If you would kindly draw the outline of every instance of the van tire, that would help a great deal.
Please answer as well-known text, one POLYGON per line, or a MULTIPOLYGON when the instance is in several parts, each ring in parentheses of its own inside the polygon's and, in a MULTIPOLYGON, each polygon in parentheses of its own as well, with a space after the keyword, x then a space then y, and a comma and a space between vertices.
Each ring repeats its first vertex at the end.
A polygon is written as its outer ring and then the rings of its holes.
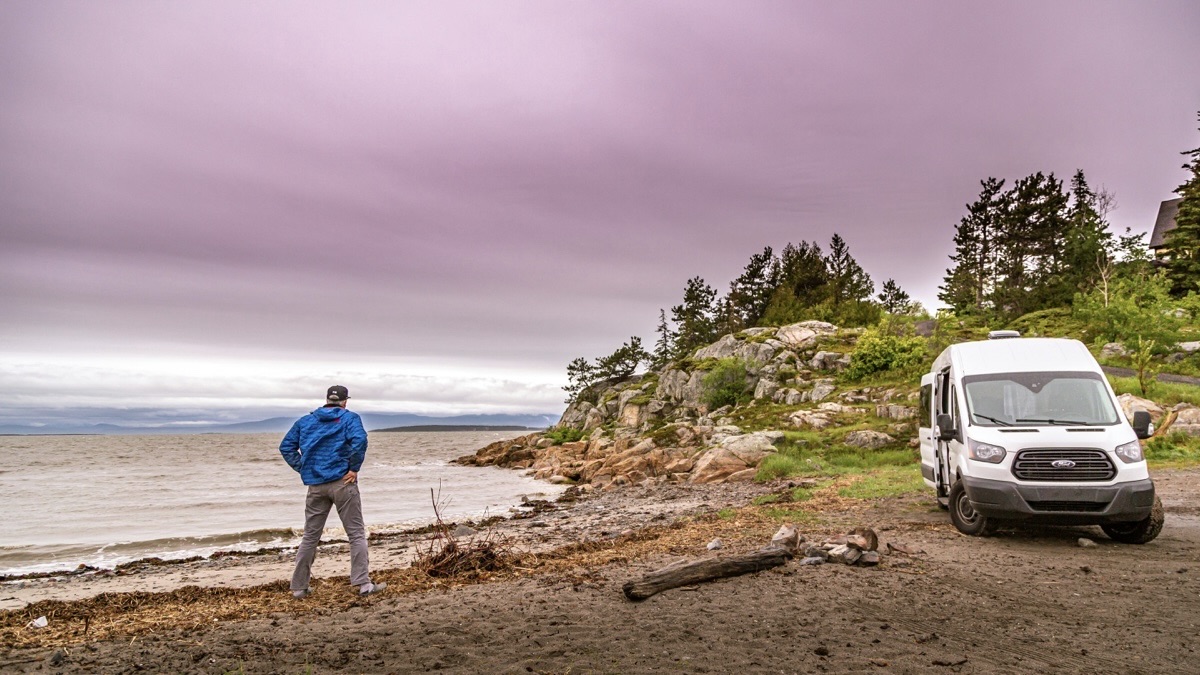
POLYGON ((961 480, 959 480, 952 486, 949 499, 949 511, 952 523, 961 533, 973 536, 989 536, 996 530, 995 522, 976 511, 971 503, 961 480))
POLYGON ((1165 520, 1164 510, 1160 499, 1156 496, 1149 516, 1141 521, 1133 523, 1117 523, 1101 525, 1102 530, 1112 539, 1121 543, 1138 544, 1145 544, 1156 538, 1161 531, 1165 520))

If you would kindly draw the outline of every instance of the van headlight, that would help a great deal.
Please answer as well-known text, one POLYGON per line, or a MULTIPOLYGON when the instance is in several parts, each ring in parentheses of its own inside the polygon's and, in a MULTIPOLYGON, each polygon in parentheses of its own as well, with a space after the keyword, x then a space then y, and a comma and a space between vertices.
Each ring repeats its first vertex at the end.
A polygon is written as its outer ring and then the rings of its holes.
POLYGON ((991 444, 979 442, 969 438, 968 439, 969 458, 984 462, 996 464, 1000 463, 1006 455, 1006 451, 1003 447, 991 444))
POLYGON ((1118 457, 1126 463, 1133 463, 1142 461, 1144 457, 1141 445, 1139 441, 1136 440, 1131 442, 1120 445, 1116 447, 1115 452, 1118 457))

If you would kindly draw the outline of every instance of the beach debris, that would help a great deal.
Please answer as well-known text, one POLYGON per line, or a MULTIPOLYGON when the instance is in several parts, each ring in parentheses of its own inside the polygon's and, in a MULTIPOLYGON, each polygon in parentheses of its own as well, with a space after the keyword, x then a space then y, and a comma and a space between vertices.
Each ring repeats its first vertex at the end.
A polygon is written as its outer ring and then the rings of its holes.
POLYGON ((1097 546, 1096 542, 1088 538, 1082 537, 1077 540, 1077 545, 1082 548, 1089 548, 1097 546))
POLYGON ((707 544, 707 549, 711 551, 712 550, 720 550, 723 546, 723 541, 719 538, 715 538, 707 544))
POLYGON ((27 623, 26 626, 32 629, 39 629, 47 627, 48 623, 47 617, 43 615, 27 623))
POLYGON ((432 526, 433 535, 423 547, 418 543, 412 567, 431 577, 478 577, 510 569, 515 563, 518 557, 510 540, 492 529, 481 532, 465 526, 453 530, 442 520, 440 500, 431 487, 431 497, 436 522, 432 526), (472 532, 468 535, 459 537, 459 532, 464 532, 463 527, 472 532))
POLYGON ((768 545, 754 553, 712 558, 691 562, 681 561, 647 574, 638 580, 632 580, 624 584, 622 590, 627 599, 635 601, 643 600, 663 591, 713 580, 766 570, 783 565, 795 555, 802 538, 793 524, 785 524, 776 533, 768 545))

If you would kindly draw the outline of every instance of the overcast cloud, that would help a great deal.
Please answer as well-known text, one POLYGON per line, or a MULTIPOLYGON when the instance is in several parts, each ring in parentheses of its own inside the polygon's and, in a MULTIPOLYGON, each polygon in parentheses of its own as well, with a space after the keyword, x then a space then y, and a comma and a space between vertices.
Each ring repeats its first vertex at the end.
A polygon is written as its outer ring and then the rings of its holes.
POLYGON ((0 5, 0 368, 9 419, 249 419, 304 410, 335 380, 350 387, 358 409, 394 412, 558 412, 569 359, 606 353, 635 333, 651 343, 658 310, 679 302, 686 279, 698 274, 722 290, 761 247, 842 235, 877 285, 890 277, 932 309, 952 245, 953 227, 987 175, 1013 179, 1041 170, 1067 178, 1077 168, 1118 197, 1115 226, 1145 232, 1183 177, 1181 151, 1200 145, 1195 113, 1200 109, 1200 5, 1194 2, 354 2, 58 2, 11 0, 0 5))

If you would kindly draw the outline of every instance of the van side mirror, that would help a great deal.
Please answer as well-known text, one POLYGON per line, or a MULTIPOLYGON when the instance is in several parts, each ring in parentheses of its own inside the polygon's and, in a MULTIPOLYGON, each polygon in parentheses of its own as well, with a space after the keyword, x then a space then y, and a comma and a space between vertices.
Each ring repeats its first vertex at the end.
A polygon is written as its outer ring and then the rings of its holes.
POLYGON ((1151 416, 1147 411, 1134 411, 1132 426, 1138 438, 1143 439, 1148 438, 1153 435, 1154 429, 1151 420, 1151 416))
POLYGON ((954 425, 953 417, 948 414, 938 414, 936 420, 938 440, 945 441, 951 440, 957 438, 958 432, 954 425))

